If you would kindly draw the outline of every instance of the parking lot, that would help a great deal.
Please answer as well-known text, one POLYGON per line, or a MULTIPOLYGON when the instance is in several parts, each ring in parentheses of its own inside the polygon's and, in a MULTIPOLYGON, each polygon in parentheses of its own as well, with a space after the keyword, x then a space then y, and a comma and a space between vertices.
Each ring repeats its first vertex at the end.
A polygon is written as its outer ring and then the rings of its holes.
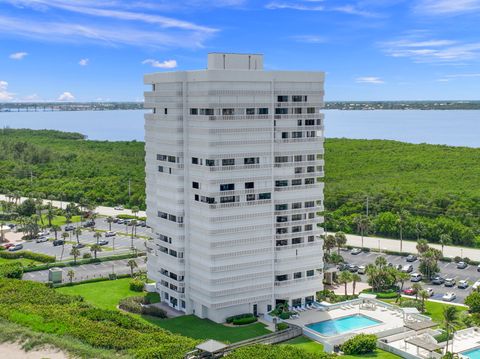
MULTIPOLYGON (((471 286, 475 281, 480 280, 480 272, 477 272, 477 266, 471 265, 464 269, 457 269, 456 263, 449 263, 439 261, 438 265, 440 269, 440 275, 444 278, 454 278, 458 284, 458 280, 466 280, 470 282, 469 288, 461 289, 456 286, 452 287, 446 287, 443 285, 435 285, 426 281, 420 282, 424 288, 432 288, 434 292, 432 299, 442 300, 443 293, 454 292, 457 297, 453 302, 458 303, 463 303, 465 298, 471 291, 471 286)), ((373 263, 378 256, 384 256, 387 262, 396 265, 412 264, 414 269, 412 273, 418 271, 419 259, 412 263, 408 263, 404 257, 400 256, 388 255, 371 252, 367 253, 363 252, 357 255, 353 255, 348 251, 341 251, 341 254, 347 264, 353 264, 358 266, 373 263)), ((414 283, 407 282, 403 288, 407 288, 414 283)), ((366 275, 359 275, 362 277, 362 281, 366 282, 367 280, 366 275)))
MULTIPOLYGON (((114 223, 112 223, 112 231, 116 231, 117 235, 113 237, 105 237, 105 233, 102 233, 102 239, 108 240, 108 244, 102 246, 102 251, 97 253, 97 256, 109 256, 124 253, 131 249, 132 243, 135 248, 140 251, 145 251, 146 237, 150 237, 151 230, 147 227, 137 227, 137 237, 131 238, 132 227, 114 223), (126 235, 127 228, 129 235, 126 235)), ((37 243, 34 241, 23 242, 24 250, 55 256, 59 260, 63 260, 73 258, 70 254, 73 246, 76 242, 76 237, 73 231, 68 231, 70 237, 66 239, 67 243, 63 246, 53 246, 52 242, 37 243)), ((86 253, 91 253, 89 245, 95 244, 97 240, 94 236, 95 232, 89 228, 82 228, 82 233, 79 237, 79 242, 87 245, 80 249, 80 259, 86 253)), ((104 218, 97 218, 95 229, 109 231, 109 225, 104 218)), ((58 232, 58 238, 61 239, 63 231, 58 232)), ((75 228, 80 226, 80 223, 74 223, 75 228)), ((54 238, 53 232, 47 237, 54 238)), ((63 230, 65 226, 61 226, 63 230)))

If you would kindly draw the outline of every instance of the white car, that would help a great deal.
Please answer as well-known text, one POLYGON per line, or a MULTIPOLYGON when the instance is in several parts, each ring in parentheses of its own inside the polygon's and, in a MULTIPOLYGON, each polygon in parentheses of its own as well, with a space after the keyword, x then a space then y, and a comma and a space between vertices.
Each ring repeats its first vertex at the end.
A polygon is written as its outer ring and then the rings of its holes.
POLYGON ((105 237, 111 237, 116 236, 116 232, 112 231, 108 231, 105 233, 105 237))
POLYGON ((38 233, 37 237, 45 237, 49 235, 50 234, 49 231, 44 231, 39 233, 38 233))
POLYGON ((432 297, 434 294, 434 292, 432 288, 426 288, 425 290, 429 297, 432 297))
POLYGON ((42 237, 38 237, 36 240, 36 243, 39 243, 48 242, 48 237, 44 236, 40 236, 42 237))
POLYGON ((124 210, 124 207, 120 205, 115 207, 114 206, 114 210, 124 210))
POLYGON ((472 286, 472 290, 477 290, 480 286, 480 280, 476 281, 472 286))
POLYGON ((460 280, 458 283, 458 288, 463 289, 464 289, 468 288, 469 284, 468 285, 468 281, 464 280, 460 280))
POLYGON ((456 299, 456 294, 453 292, 448 292, 444 294, 442 298, 445 301, 454 301, 452 300, 456 299))
POLYGON ((360 274, 365 274, 366 268, 365 266, 361 265, 359 267, 358 265, 358 269, 357 273, 360 274))

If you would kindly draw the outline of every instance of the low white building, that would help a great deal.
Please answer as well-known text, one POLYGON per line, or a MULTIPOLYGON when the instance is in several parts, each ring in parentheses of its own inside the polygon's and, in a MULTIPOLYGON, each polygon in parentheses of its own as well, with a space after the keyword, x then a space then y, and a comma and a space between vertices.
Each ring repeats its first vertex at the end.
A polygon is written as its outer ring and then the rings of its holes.
POLYGON ((204 70, 147 74, 144 80, 152 89, 145 93, 145 107, 154 110, 145 116, 147 217, 154 234, 154 243, 149 245, 148 276, 157 281, 157 289, 163 301, 179 310, 219 322, 232 315, 252 312, 258 314, 270 311, 276 304, 287 302, 295 307, 314 301, 315 292, 322 289, 322 218, 316 214, 323 211, 323 133, 324 119, 322 114, 324 73, 320 72, 263 71, 263 55, 214 53, 208 55, 208 68, 204 70))

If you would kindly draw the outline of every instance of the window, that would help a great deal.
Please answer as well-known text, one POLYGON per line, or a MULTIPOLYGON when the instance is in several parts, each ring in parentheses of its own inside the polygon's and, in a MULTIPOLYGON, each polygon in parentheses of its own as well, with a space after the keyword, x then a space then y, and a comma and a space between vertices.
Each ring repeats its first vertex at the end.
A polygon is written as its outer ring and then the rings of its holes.
POLYGON ((198 164, 199 163, 199 159, 195 157, 192 157, 192 164, 198 164))
POLYGON ((302 231, 302 227, 300 226, 295 226, 293 227, 292 228, 292 233, 297 233, 302 231))
POLYGON ((170 221, 177 222, 177 217, 174 215, 169 214, 168 218, 170 221))
POLYGON ((315 124, 315 120, 311 119, 307 120, 305 120, 305 125, 308 126, 314 126, 315 124))
POLYGON ((314 276, 314 270, 309 270, 306 272, 306 276, 309 277, 314 276))
POLYGON ((294 173, 296 174, 300 174, 303 173, 303 167, 297 167, 294 169, 294 173))
POLYGON ((222 115, 234 115, 234 109, 232 108, 225 108, 227 109, 222 109, 222 115))
POLYGON ((307 109, 307 113, 310 114, 316 113, 315 112, 315 107, 308 107, 307 109))
POLYGON ((165 161, 167 160, 167 156, 165 155, 157 154, 157 160, 161 161, 165 161))
POLYGON ((294 156, 294 161, 297 162, 301 162, 303 160, 303 156, 301 155, 298 155, 294 156))
POLYGON ((166 108, 164 108, 164 114, 167 115, 168 113, 168 109, 166 108))
POLYGON ((292 101, 295 102, 306 102, 307 100, 307 96, 298 95, 294 95, 293 97, 292 95, 292 101))
POLYGON ((313 230, 313 226, 311 225, 305 225, 304 230, 307 231, 311 231, 313 230))
POLYGON ((206 197, 205 200, 206 203, 210 204, 214 204, 215 202, 215 198, 211 197, 206 197))
POLYGON ((197 189, 199 189, 199 183, 197 182, 192 182, 192 188, 197 189))
POLYGON ((292 180, 292 186, 302 185, 300 184, 302 184, 302 180, 300 179, 296 179, 292 180))
POLYGON ((282 139, 288 139, 289 137, 289 133, 287 132, 282 132, 282 139))
POLYGON ((287 156, 276 156, 275 159, 275 163, 285 163, 289 161, 289 157, 287 156))
POLYGON ((222 166, 231 166, 235 165, 235 159, 222 159, 222 166))
POLYGON ((308 236, 307 238, 308 242, 314 242, 314 236, 308 236))
POLYGON ((314 201, 308 201, 304 203, 304 207, 306 208, 310 208, 315 206, 315 205, 314 201))
POLYGON ((155 84, 152 84, 152 91, 154 92, 156 88, 155 84))
POLYGON ((276 181, 275 182, 275 186, 277 187, 281 187, 288 186, 288 180, 278 180, 276 181))
POLYGON ((249 201, 254 201, 255 199, 255 194, 247 194, 246 196, 246 200, 249 201))
POLYGON ((158 166, 158 171, 163 173, 164 171, 165 173, 165 168, 162 166, 158 166))
POLYGON ((248 165, 251 164, 258 164, 259 162, 259 157, 253 157, 249 158, 244 158, 244 164, 248 165))
POLYGON ((286 228, 277 228, 276 230, 276 234, 286 234, 288 233, 288 229, 286 228))
POLYGON ((268 108, 259 108, 258 110, 258 114, 263 115, 268 115, 268 108))
POLYGON ((206 166, 215 166, 215 162, 214 160, 206 159, 205 162, 206 166))
POLYGON ((310 212, 309 214, 308 212, 308 219, 314 219, 315 217, 315 213, 314 212, 310 212))
POLYGON ((284 281, 288 280, 288 275, 284 274, 286 275, 277 275, 276 277, 276 281, 284 281))
POLYGON ((245 185, 245 189, 253 189, 254 187, 254 182, 246 182, 245 185))
POLYGON ((168 214, 164 212, 159 211, 158 213, 158 217, 165 219, 169 218, 168 217, 168 214))
POLYGON ((220 184, 220 191, 231 191, 235 189, 235 185, 231 183, 232 184, 220 184))
POLYGON ((287 222, 288 221, 288 217, 286 216, 277 216, 276 221, 278 222, 276 223, 280 223, 287 222))
POLYGON ((321 124, 321 119, 317 119, 316 122, 316 123, 319 127, 321 124))
POLYGON ((276 243, 277 248, 279 246, 284 246, 288 245, 288 241, 286 240, 277 240, 276 243))
POLYGON ((278 204, 280 205, 275 205, 275 210, 277 211, 281 211, 288 210, 288 204, 278 204))
POLYGON ((199 201, 199 196, 200 195, 196 194, 194 196, 195 201, 199 201))
POLYGON ((297 120, 297 124, 298 126, 302 126, 302 120, 297 120))
POLYGON ((300 107, 298 108, 294 108, 294 114, 302 114, 302 108, 300 107))
POLYGON ((292 215, 292 221, 297 221, 302 220, 302 215, 300 214, 294 214, 296 215, 292 215))
POLYGON ((307 169, 307 173, 311 173, 315 172, 315 166, 308 166, 307 169))
POLYGON ((275 110, 275 114, 280 115, 284 115, 288 114, 288 108, 276 108, 275 110))
POLYGON ((300 131, 295 131, 293 132, 292 133, 292 138, 301 138, 303 137, 303 133, 300 131))
POLYGON ((298 279, 302 277, 302 272, 295 272, 293 277, 295 278, 293 279, 298 279))
POLYGON ((299 244, 303 243, 303 238, 299 237, 297 238, 293 238, 292 240, 292 244, 299 244))
POLYGON ((315 161, 315 154, 310 154, 308 155, 307 156, 307 161, 315 161))
POLYGON ((302 208, 302 203, 300 202, 295 202, 297 203, 292 203, 292 209, 298 209, 302 208))
POLYGON ((310 137, 311 138, 316 137, 316 131, 307 131, 306 133, 306 137, 310 137))
POLYGON ((220 203, 232 203, 236 201, 236 200, 235 196, 223 196, 225 197, 220 197, 220 203))
POLYGON ((214 110, 212 109, 200 109, 200 115, 207 115, 211 116, 214 115, 214 110))
POLYGON ((308 185, 314 184, 315 183, 315 179, 313 178, 306 178, 305 180, 305 184, 308 185))
POLYGON ((260 193, 259 196, 259 200, 266 200, 271 199, 271 193, 260 193))
POLYGON ((288 102, 288 96, 277 96, 277 101, 280 102, 288 102))
POLYGON ((255 113, 255 109, 253 108, 247 108, 246 111, 246 115, 254 115, 255 113))
POLYGON ((168 156, 168 162, 175 163, 176 161, 176 157, 174 156, 168 156))
POLYGON ((190 111, 190 115, 198 115, 198 109, 196 108, 191 108, 190 111))

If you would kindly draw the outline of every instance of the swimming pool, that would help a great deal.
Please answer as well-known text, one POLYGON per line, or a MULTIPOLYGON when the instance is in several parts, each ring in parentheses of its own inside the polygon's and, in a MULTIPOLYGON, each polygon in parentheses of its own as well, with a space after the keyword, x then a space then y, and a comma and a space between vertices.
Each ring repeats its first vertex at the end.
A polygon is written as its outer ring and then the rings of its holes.
MULTIPOLYGON (((332 336, 377 325, 382 323, 382 322, 371 318, 361 314, 356 314, 334 319, 328 320, 307 325, 307 327, 317 332, 323 336, 332 336)), ((473 359, 477 359, 476 357, 473 359)))
POLYGON ((463 355, 471 359, 480 359, 480 348, 476 348, 460 353, 463 355))

